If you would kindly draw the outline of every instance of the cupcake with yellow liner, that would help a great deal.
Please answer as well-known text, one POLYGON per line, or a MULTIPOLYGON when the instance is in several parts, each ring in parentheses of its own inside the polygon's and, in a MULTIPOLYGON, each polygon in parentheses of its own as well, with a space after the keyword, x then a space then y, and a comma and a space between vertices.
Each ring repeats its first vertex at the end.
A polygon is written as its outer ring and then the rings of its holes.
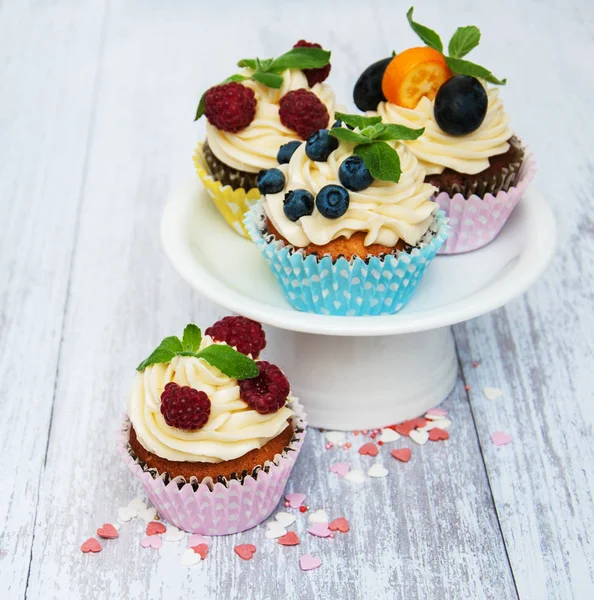
POLYGON ((275 59, 244 59, 238 62, 242 71, 206 91, 202 97, 196 115, 197 120, 204 114, 207 118, 205 142, 198 145, 194 158, 198 174, 220 212, 237 233, 244 235, 243 216, 249 207, 260 195, 257 188, 257 176, 260 171, 276 165, 282 147, 307 138, 315 131, 328 125, 334 114, 334 93, 328 85, 323 83, 330 71, 329 52, 314 44, 301 40, 290 51, 275 59))
POLYGON ((430 199, 436 188, 424 182, 425 174, 417 160, 401 140, 418 138, 424 132, 397 125, 384 125, 379 118, 337 113, 338 127, 317 132, 295 150, 289 162, 260 175, 260 189, 264 197, 246 214, 246 226, 280 284, 290 304, 298 310, 322 314, 352 316, 390 314, 398 311, 408 302, 427 267, 446 238, 448 230, 444 215, 430 199))
POLYGON ((437 187, 436 201, 450 218, 451 232, 441 253, 456 253, 477 249, 495 238, 523 194, 535 171, 535 164, 511 129, 498 89, 488 84, 503 85, 506 80, 499 80, 487 69, 462 58, 480 42, 480 30, 474 26, 460 27, 449 42, 447 57, 444 53, 442 41, 437 33, 413 20, 413 8, 407 14, 410 25, 427 45, 408 49, 367 69, 356 84, 354 94, 357 105, 369 115, 380 115, 384 122, 426 129, 422 137, 406 143, 427 173, 426 181, 437 187))
POLYGON ((187 325, 181 340, 174 336, 165 338, 153 353, 141 363, 129 398, 127 418, 122 428, 120 449, 130 469, 141 482, 154 506, 167 521, 184 530, 207 535, 221 535, 243 531, 264 521, 277 505, 302 444, 306 425, 301 405, 290 393, 289 383, 280 369, 271 363, 253 360, 251 354, 264 348, 265 338, 260 325, 242 317, 227 317, 202 333, 196 325, 187 325))

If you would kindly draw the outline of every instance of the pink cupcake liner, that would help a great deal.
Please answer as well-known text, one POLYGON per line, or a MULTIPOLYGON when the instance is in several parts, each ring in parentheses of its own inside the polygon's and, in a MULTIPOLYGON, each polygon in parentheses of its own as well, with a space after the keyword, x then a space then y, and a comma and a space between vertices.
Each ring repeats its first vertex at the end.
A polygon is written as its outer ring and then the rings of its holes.
POLYGON ((441 192, 433 198, 448 217, 451 230, 445 243, 437 254, 454 254, 472 251, 480 248, 491 242, 499 233, 521 198, 536 172, 537 168, 536 161, 527 151, 518 176, 518 182, 507 191, 501 191, 495 195, 487 193, 483 198, 473 195, 467 199, 459 192, 452 197, 446 192, 441 192))
POLYGON ((247 530, 263 522, 274 510, 282 497, 289 476, 302 446, 306 427, 306 416, 300 403, 295 398, 290 406, 295 412, 292 422, 295 433, 288 450, 276 456, 273 462, 268 462, 255 475, 248 475, 242 480, 229 480, 225 483, 215 483, 209 478, 199 483, 186 481, 181 477, 166 482, 166 475, 143 469, 129 447, 130 422, 126 419, 121 429, 118 448, 130 470, 141 483, 153 505, 168 522, 185 531, 207 535, 225 535, 247 530))

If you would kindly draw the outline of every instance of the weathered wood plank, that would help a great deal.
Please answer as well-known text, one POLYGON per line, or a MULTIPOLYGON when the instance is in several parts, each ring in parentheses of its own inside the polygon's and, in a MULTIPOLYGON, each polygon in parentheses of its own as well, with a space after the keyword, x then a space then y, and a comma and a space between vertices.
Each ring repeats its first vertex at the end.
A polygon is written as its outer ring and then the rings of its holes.
POLYGON ((23 597, 27 581, 41 471, 44 463, 54 395, 63 319, 85 162, 104 1, 96 0, 83 7, 7 1, 0 3, 0 161, 0 220, 2 227, 0 238, 0 370, 2 414, 0 428, 0 469, 4 481, 0 501, 0 596, 10 599, 23 597))

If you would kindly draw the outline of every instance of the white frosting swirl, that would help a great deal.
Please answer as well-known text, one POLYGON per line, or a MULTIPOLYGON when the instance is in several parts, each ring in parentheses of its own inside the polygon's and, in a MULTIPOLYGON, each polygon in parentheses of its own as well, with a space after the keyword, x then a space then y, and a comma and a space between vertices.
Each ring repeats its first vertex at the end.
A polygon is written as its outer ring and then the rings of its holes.
POLYGON ((509 119, 499 95, 499 90, 495 88, 487 89, 488 103, 487 111, 484 121, 476 131, 463 136, 453 136, 446 133, 439 127, 434 117, 434 103, 426 97, 422 97, 415 109, 408 109, 389 102, 380 102, 377 112, 367 113, 372 115, 379 114, 384 123, 402 124, 414 128, 425 127, 425 132, 416 140, 405 142, 428 174, 441 174, 446 167, 465 174, 476 174, 489 167, 489 157, 505 153, 510 148, 507 142, 513 134, 509 126, 509 119))
MULTIPOLYGON (((301 70, 288 70, 282 73, 283 83, 280 89, 273 89, 251 80, 244 81, 242 84, 254 90, 257 101, 255 118, 249 126, 235 134, 219 130, 207 121, 206 130, 206 140, 216 157, 230 167, 255 174, 261 170, 277 166, 277 154, 280 146, 292 140, 300 140, 298 134, 281 123, 279 115, 279 101, 287 92, 303 88, 311 91, 324 103, 332 120, 334 116, 335 106, 335 98, 332 89, 324 83, 309 88, 306 77, 301 70)), ((249 74, 249 70, 243 73, 249 74)))
POLYGON ((424 183, 425 173, 419 166, 417 159, 401 144, 394 145, 400 157, 402 173, 398 183, 375 180, 368 188, 359 192, 349 191, 349 206, 345 214, 337 219, 326 219, 315 207, 312 215, 303 217, 296 222, 290 221, 283 212, 284 194, 290 190, 305 189, 315 196, 324 185, 334 184, 341 185, 338 173, 340 165, 352 152, 353 145, 341 141, 338 148, 330 154, 326 162, 316 162, 309 159, 305 153, 304 143, 294 153, 289 164, 278 166, 284 172, 286 180, 285 187, 280 193, 267 195, 263 200, 264 209, 275 227, 284 238, 295 247, 304 247, 310 244, 323 245, 341 236, 349 238, 356 232, 367 232, 364 243, 367 247, 374 243, 394 247, 400 238, 412 245, 417 244, 432 222, 432 215, 438 206, 429 199, 436 189, 431 185, 424 183))
MULTIPOLYGON (((294 412, 286 405, 274 414, 262 415, 249 408, 241 398, 237 380, 228 377, 202 359, 177 355, 169 364, 155 364, 138 373, 129 399, 128 414, 139 441, 146 450, 167 460, 178 461, 217 463, 241 457, 251 450, 258 449, 277 436, 289 425, 287 421, 294 412), (160 397, 167 383, 172 381, 181 386, 189 386, 207 394, 211 402, 211 410, 208 422, 202 428, 195 431, 187 431, 171 427, 165 421, 160 411, 160 397)), ((204 336, 201 349, 213 343, 209 336, 204 336)))

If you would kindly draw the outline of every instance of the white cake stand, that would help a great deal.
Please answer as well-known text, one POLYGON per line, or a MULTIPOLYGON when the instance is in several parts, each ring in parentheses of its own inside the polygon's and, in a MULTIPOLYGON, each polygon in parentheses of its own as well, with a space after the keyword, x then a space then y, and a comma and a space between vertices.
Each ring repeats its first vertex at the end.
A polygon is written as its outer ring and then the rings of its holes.
POLYGON ((162 219, 162 240, 167 256, 180 275, 199 292, 225 308, 285 331, 271 335, 267 355, 287 373, 293 390, 306 407, 310 424, 316 427, 347 430, 376 428, 415 417, 444 400, 453 387, 457 376, 456 356, 450 326, 494 310, 524 292, 545 270, 554 253, 556 225, 553 215, 540 193, 533 187, 529 189, 497 239, 486 247, 468 254, 437 257, 428 270, 409 304, 396 315, 369 317, 336 317, 297 312, 287 303, 273 275, 255 245, 232 231, 217 211, 200 182, 196 180, 189 183, 170 199, 162 219))

